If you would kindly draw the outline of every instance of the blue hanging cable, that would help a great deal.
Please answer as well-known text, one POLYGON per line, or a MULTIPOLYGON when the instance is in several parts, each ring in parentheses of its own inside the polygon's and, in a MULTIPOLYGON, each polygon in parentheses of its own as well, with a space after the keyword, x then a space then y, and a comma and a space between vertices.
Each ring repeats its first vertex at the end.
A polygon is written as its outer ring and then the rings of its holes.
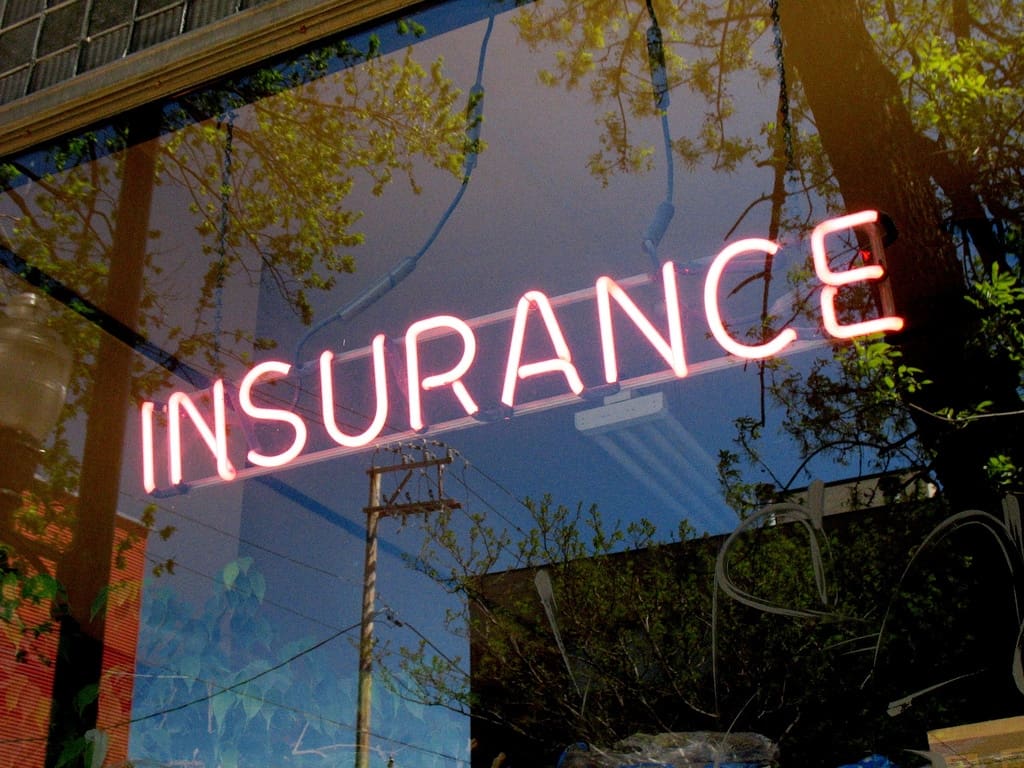
MULTIPOLYGON (((494 23, 493 14, 489 19, 480 50, 475 83, 470 90, 467 112, 466 152, 461 183, 454 197, 436 225, 417 253, 404 259, 387 272, 355 298, 345 304, 307 331, 297 345, 294 360, 301 375, 303 363, 302 354, 304 348, 313 336, 329 325, 337 321, 347 322, 359 315, 396 287, 414 271, 420 260, 430 248, 457 208, 465 192, 478 159, 483 112, 484 89, 483 78, 487 49, 494 23)), ((297 388, 296 397, 300 394, 297 388)))
POLYGON ((666 172, 667 178, 665 199, 659 204, 643 238, 642 247, 651 260, 653 272, 657 272, 661 267, 657 249, 675 213, 674 200, 674 165, 671 132, 668 117, 668 110, 670 103, 667 73, 662 33, 651 0, 647 0, 647 10, 651 20, 651 24, 646 33, 647 52, 656 107, 660 113, 666 161, 666 172))

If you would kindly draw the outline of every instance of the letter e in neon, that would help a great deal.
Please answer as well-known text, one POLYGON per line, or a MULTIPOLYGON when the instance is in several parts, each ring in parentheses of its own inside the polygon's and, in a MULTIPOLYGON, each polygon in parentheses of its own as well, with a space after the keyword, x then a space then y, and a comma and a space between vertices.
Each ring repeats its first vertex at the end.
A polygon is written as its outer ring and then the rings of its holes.
POLYGON ((901 330, 905 324, 902 317, 888 316, 862 322, 843 325, 839 323, 834 305, 838 294, 838 287, 860 281, 878 280, 884 277, 884 269, 878 264, 868 265, 840 272, 831 271, 825 246, 825 239, 829 234, 857 226, 878 222, 878 211, 868 210, 822 222, 813 230, 811 238, 812 252, 816 274, 825 285, 821 294, 821 306, 824 327, 829 334, 837 338, 852 338, 880 332, 893 332, 901 330))

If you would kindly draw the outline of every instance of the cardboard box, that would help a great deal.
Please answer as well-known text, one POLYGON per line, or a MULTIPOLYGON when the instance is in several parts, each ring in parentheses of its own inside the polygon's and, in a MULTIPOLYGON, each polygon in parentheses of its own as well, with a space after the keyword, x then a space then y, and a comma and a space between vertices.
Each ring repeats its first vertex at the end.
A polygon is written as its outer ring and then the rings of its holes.
POLYGON ((1024 716, 1015 717, 939 729, 928 733, 930 751, 943 756, 949 768, 976 768, 992 766, 998 768, 1024 768, 1024 716))

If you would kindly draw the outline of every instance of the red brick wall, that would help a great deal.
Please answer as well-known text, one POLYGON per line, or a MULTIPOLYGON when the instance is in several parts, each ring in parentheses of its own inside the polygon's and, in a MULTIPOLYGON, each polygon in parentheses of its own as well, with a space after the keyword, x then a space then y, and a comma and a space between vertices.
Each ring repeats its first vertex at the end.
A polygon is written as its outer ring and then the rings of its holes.
MULTIPOLYGON (((12 621, 0 620, 0 763, 1 767, 36 768, 44 765, 57 637, 55 630, 36 636, 35 632, 23 632, 21 627, 38 627, 49 620, 51 605, 47 601, 37 605, 22 604, 12 621)), ((129 728, 141 600, 141 587, 144 571, 145 529, 134 521, 118 518, 117 540, 119 544, 132 536, 136 540, 122 555, 121 568, 112 552, 112 578, 115 585, 111 592, 108 607, 102 681, 100 690, 98 728, 107 732, 109 745, 105 766, 117 766, 127 761, 129 728)), ((67 542, 67 532, 53 531, 48 541, 67 542)))

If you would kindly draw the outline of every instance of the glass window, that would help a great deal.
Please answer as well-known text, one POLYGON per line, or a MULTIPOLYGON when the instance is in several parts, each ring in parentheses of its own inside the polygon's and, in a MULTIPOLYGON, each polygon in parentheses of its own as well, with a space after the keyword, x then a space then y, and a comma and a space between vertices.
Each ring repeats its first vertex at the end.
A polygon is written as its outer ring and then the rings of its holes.
POLYGON ((984 733, 994 753, 1022 740, 1021 705, 1021 391, 1019 13, 1001 3, 777 3, 443 3, 379 23, 3 162, 0 214, 6 318, 0 331, 3 467, 1 659, 9 683, 0 724, 0 762, 22 765, 300 766, 689 765, 926 765, 937 752, 953 765, 966 733, 984 733))

